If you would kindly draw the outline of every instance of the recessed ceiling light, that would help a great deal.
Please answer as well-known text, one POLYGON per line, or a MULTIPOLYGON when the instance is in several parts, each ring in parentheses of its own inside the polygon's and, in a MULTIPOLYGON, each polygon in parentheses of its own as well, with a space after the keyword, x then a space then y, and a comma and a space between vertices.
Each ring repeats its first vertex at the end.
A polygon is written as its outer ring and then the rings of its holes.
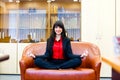
POLYGON ((16 0, 16 3, 20 3, 20 0, 16 0))
POLYGON ((54 1, 56 0, 52 0, 50 1, 54 1))
POLYGON ((77 2, 79 0, 74 0, 72 1, 77 2))
POLYGON ((13 0, 9 0, 9 2, 13 2, 13 0))

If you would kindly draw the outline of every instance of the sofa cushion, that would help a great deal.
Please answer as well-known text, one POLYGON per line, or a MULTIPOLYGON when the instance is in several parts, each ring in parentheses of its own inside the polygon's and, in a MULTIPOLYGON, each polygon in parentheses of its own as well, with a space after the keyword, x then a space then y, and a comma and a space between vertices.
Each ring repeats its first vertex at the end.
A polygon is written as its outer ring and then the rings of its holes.
POLYGON ((25 76, 25 80, 95 80, 95 71, 92 69, 88 68, 84 68, 70 69, 65 69, 57 70, 47 69, 33 68, 28 68, 26 71, 25 76), (34 75, 34 77, 31 76, 34 75))

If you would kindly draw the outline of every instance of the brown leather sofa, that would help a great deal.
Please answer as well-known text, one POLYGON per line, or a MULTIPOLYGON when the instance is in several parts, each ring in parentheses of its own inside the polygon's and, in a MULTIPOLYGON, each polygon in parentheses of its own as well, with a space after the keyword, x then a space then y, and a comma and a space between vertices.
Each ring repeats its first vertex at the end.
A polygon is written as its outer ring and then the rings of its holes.
POLYGON ((101 63, 101 59, 100 52, 99 48, 95 45, 91 43, 85 42, 71 42, 72 49, 74 54, 79 55, 85 52, 86 49, 88 53, 88 56, 87 57, 83 59, 82 65, 81 65, 75 69, 58 69, 60 70, 45 69, 39 68, 34 65, 34 62, 32 58, 27 55, 30 53, 34 53, 32 54, 40 55, 44 54, 46 46, 46 42, 42 42, 38 43, 33 43, 26 47, 25 48, 23 52, 22 57, 20 61, 21 80, 100 80, 100 75, 101 63))

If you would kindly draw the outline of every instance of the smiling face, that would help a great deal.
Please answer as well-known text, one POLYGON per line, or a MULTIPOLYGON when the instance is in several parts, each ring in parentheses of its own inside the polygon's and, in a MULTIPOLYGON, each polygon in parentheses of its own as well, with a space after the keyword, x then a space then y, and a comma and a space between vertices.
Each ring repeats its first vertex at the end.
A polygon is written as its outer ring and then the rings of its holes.
POLYGON ((66 37, 66 33, 64 32, 66 32, 64 27, 64 23, 63 25, 62 21, 56 21, 54 25, 53 24, 53 28, 51 34, 51 38, 53 38, 53 39, 57 36, 61 36, 62 38, 66 37))
POLYGON ((56 35, 61 35, 62 31, 62 28, 58 26, 55 26, 54 30, 55 30, 56 35))

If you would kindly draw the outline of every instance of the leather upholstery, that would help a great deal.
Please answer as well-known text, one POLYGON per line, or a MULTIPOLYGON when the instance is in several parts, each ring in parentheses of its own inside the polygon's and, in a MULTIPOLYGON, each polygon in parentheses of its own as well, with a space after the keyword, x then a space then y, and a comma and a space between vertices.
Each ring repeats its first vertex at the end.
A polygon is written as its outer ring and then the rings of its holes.
POLYGON ((40 55, 44 54, 46 47, 46 42, 41 42, 37 43, 33 43, 26 47, 25 48, 23 52, 22 57, 20 61, 21 80, 100 80, 100 76, 101 62, 101 57, 99 48, 95 45, 91 43, 85 42, 71 42, 72 49, 74 54, 79 55, 85 52, 86 49, 88 53, 88 56, 82 60, 83 62, 81 63, 83 64, 78 67, 74 69, 58 69, 60 70, 45 69, 39 68, 34 65, 34 62, 32 58, 27 55, 30 53, 32 53, 36 55, 40 55))

